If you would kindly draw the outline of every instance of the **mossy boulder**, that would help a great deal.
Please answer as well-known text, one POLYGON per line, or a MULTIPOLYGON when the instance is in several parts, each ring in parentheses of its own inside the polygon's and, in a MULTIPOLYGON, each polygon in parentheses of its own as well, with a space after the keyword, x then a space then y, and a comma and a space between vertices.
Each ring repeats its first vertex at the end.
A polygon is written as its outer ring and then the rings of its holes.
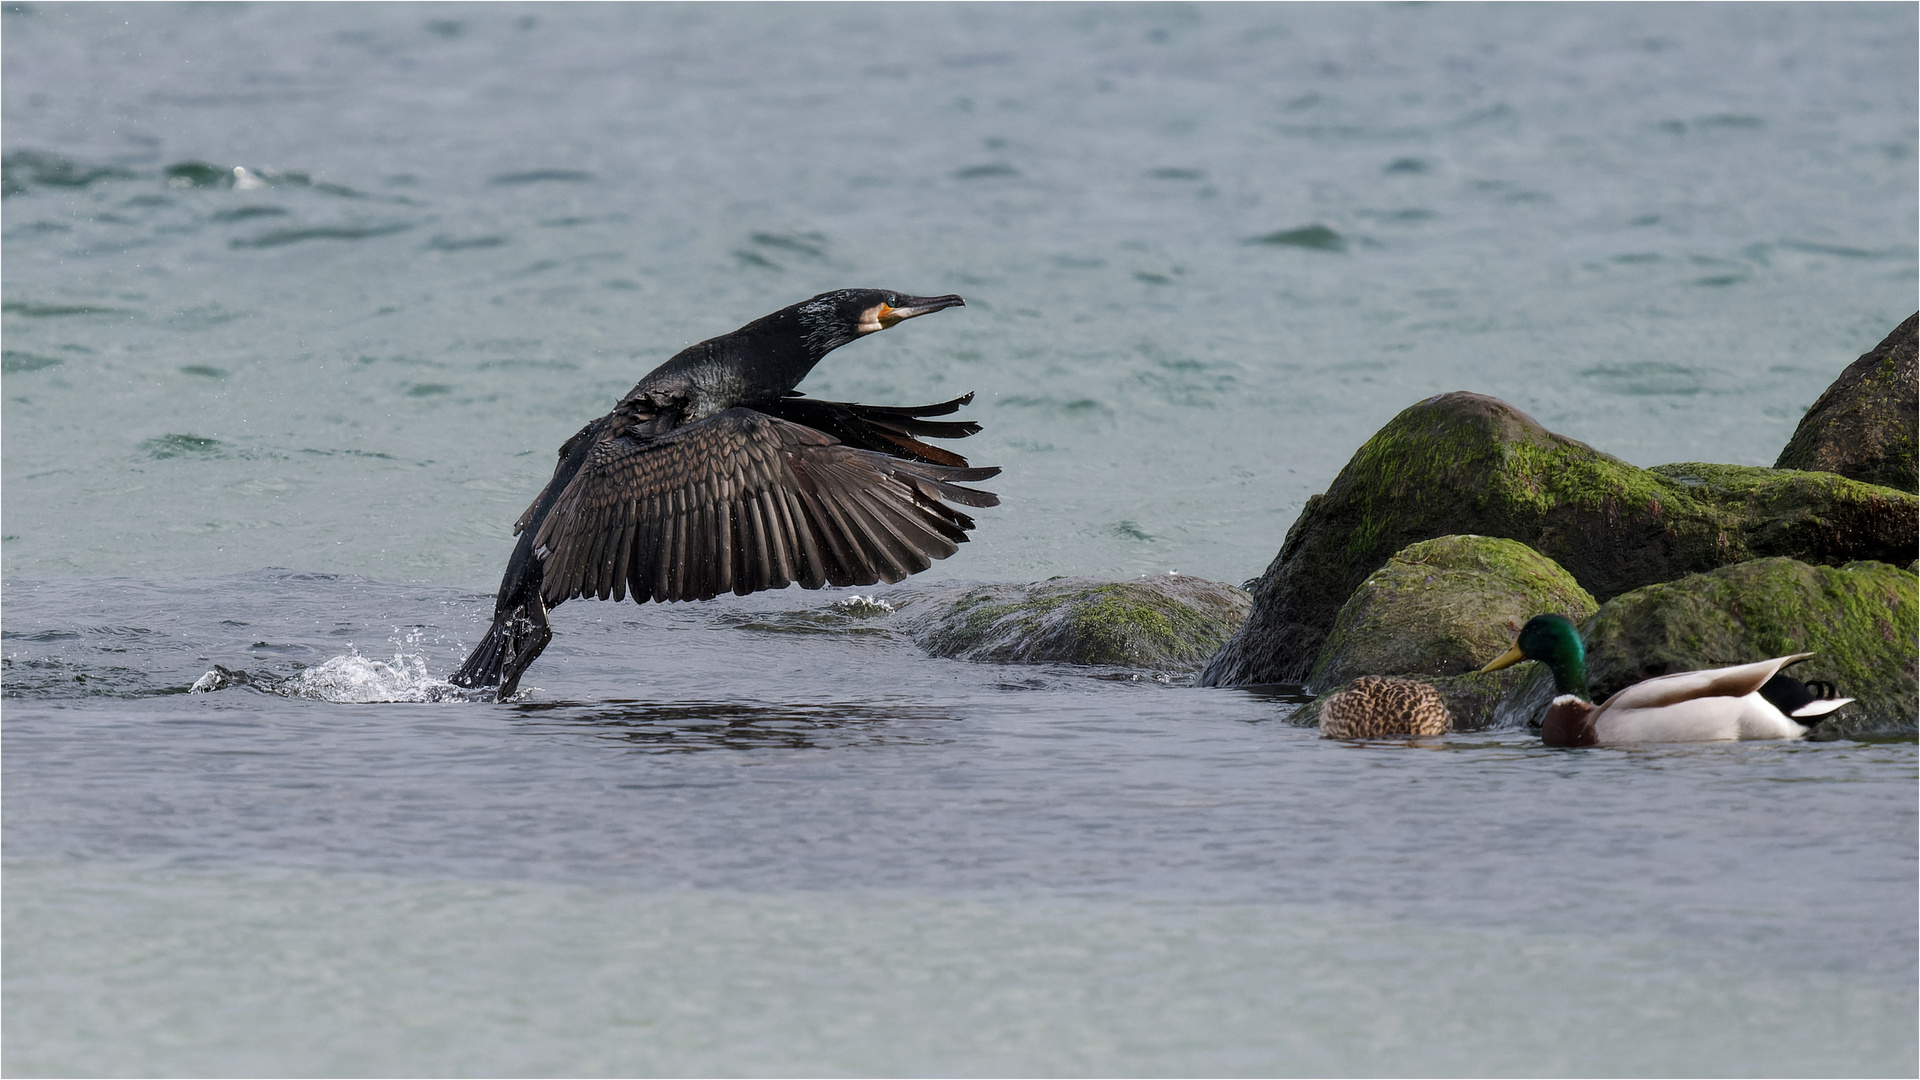
MULTIPOLYGON (((1787 672, 1802 681, 1826 680, 1855 701, 1815 728, 1816 738, 1913 734, 1916 729, 1920 627, 1920 604, 1913 572, 1880 562, 1857 562, 1839 568, 1813 565, 1787 558, 1768 557, 1636 590, 1610 600, 1583 626, 1590 688, 1597 702, 1635 682, 1663 674, 1739 664, 1800 652, 1816 654, 1787 672)), ((1526 678, 1496 708, 1496 722, 1504 727, 1538 722, 1553 694, 1552 676, 1539 664, 1529 664, 1526 678)))
POLYGON ((1396 552, 1413 542, 1455 533, 1513 538, 1558 562, 1587 591, 1602 601, 1647 585, 1755 558, 1782 555, 1835 566, 1861 558, 1907 563, 1920 540, 1920 502, 1911 494, 1823 473, 1698 464, 1645 470, 1547 430, 1523 412, 1495 398, 1457 391, 1436 396, 1405 410, 1364 444, 1324 494, 1310 498, 1274 561, 1253 585, 1253 609, 1247 623, 1207 665, 1198 679, 1204 685, 1299 683, 1307 678, 1341 608, 1357 587, 1396 552))
POLYGON ((1917 453, 1920 443, 1920 313, 1908 318, 1874 349, 1858 358, 1826 389, 1803 418, 1776 463, 1776 468, 1824 471, 1909 492, 1920 490, 1917 453))
POLYGON ((1087 578, 1056 578, 1028 585, 988 585, 930 597, 908 610, 907 633, 930 654, 943 657, 1010 663, 1059 663, 1133 667, 1167 671, 1192 671, 1206 661, 1244 621, 1251 605, 1248 594, 1232 586, 1195 577, 1168 575, 1125 581, 1110 581, 1087 578))
POLYGON ((1415 543, 1400 550, 1359 585, 1341 609, 1306 682, 1311 693, 1334 689, 1359 676, 1458 675, 1475 671, 1506 649, 1526 620, 1539 613, 1558 612, 1579 623, 1594 613, 1598 603, 1559 564, 1514 540, 1480 536, 1447 536, 1415 543))

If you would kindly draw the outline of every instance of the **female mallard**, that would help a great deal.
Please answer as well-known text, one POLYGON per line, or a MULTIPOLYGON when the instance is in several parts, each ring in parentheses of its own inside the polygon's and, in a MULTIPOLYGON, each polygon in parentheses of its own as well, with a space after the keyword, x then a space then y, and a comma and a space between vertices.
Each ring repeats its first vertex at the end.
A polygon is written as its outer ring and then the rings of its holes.
MULTIPOLYGON (((1549 746, 1611 745, 1638 742, 1674 742, 1798 738, 1809 729, 1788 716, 1758 692, 1784 667, 1813 654, 1803 653, 1742 665, 1660 676, 1624 688, 1596 707, 1591 702, 1586 678, 1584 646, 1576 626, 1562 615, 1539 615, 1525 625, 1510 650, 1481 669, 1489 673, 1527 659, 1543 662, 1553 673, 1557 694, 1542 723, 1542 741, 1549 746)), ((1808 708, 1823 714, 1846 702, 1842 699, 1816 701, 1808 708)), ((1817 713, 1796 709, 1810 719, 1817 713)))
POLYGON ((1345 739, 1442 735, 1452 730, 1452 718, 1440 694, 1431 686, 1417 681, 1364 675, 1355 679, 1323 704, 1319 726, 1323 737, 1345 739))

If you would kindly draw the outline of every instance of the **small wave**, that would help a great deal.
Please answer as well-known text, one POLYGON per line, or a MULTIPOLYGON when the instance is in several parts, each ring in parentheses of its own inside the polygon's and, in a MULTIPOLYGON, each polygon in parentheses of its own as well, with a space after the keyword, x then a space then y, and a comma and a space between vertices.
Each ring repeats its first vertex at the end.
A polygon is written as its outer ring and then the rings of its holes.
POLYGON ((827 239, 823 234, 816 232, 781 234, 765 232, 753 232, 749 238, 751 243, 816 260, 827 258, 827 239))
POLYGON ((489 182, 494 185, 521 185, 546 182, 565 182, 582 183, 594 181, 594 175, 586 171, 563 169, 538 169, 524 172, 501 174, 492 177, 489 182))
POLYGON ((24 373, 62 365, 62 358, 42 356, 14 350, 5 350, 0 356, 0 373, 9 374, 24 373))
POLYGON ((972 180, 1014 177, 1021 175, 1019 170, 1010 164, 1002 163, 988 163, 959 169, 951 173, 953 177, 960 180, 972 180))
POLYGON ((132 314, 125 309, 87 304, 68 304, 7 301, 0 304, 0 311, 30 317, 51 317, 132 314))
POLYGON ((190 434, 179 434, 175 433, 148 439, 140 443, 140 448, 154 459, 167 459, 184 456, 218 454, 228 449, 227 445, 216 439, 190 434))
POLYGON ((86 187, 98 180, 132 176, 128 170, 113 165, 89 165, 55 154, 30 150, 7 152, 0 160, 0 193, 9 196, 21 193, 34 186, 72 188, 86 187))
POLYGON ((1249 242, 1330 252, 1340 252, 1345 250, 1347 245, 1346 239, 1333 229, 1324 225, 1314 224, 1275 232, 1252 238, 1249 242))
POLYGON ((264 205, 249 205, 213 213, 209 220, 220 223, 234 223, 262 217, 288 216, 291 212, 281 207, 264 205))
MULTIPOLYGON (((368 195, 346 186, 325 181, 316 181, 306 172, 242 166, 223 167, 195 161, 174 164, 163 171, 168 187, 174 190, 209 188, 224 188, 242 191, 250 191, 273 187, 300 187, 351 199, 369 199, 368 195)), ((246 216, 284 212, 266 208, 250 214, 246 207, 225 220, 238 220, 246 216)), ((403 202, 407 200, 395 198, 387 201, 403 202)))
POLYGON ((426 245, 429 250, 451 252, 503 246, 508 243, 507 237, 496 235, 483 235, 462 237, 449 234, 438 234, 426 245))
POLYGON ((414 225, 404 221, 383 224, 349 225, 280 229, 269 231, 251 238, 236 238, 229 242, 232 248, 271 248, 314 240, 355 240, 382 237, 409 230, 414 225))

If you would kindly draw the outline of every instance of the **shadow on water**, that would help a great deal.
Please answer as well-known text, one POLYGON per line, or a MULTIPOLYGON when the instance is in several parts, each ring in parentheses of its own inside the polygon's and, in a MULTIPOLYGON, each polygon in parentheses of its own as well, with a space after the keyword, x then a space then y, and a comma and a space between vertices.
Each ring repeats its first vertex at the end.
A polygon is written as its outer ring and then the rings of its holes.
POLYGON ((1255 699, 1276 701, 1287 704, 1304 704, 1313 700, 1315 695, 1307 690, 1305 686, 1297 683, 1261 683, 1257 684, 1243 684, 1225 688, 1255 699))
POLYGON ((840 749, 886 745, 938 745, 955 741, 941 726, 962 718, 946 710, 909 706, 877 706, 864 703, 833 703, 818 705, 752 705, 729 703, 652 703, 618 699, 595 703, 559 702, 526 702, 512 708, 532 732, 577 734, 585 732, 650 753, 677 753, 709 750, 840 749))

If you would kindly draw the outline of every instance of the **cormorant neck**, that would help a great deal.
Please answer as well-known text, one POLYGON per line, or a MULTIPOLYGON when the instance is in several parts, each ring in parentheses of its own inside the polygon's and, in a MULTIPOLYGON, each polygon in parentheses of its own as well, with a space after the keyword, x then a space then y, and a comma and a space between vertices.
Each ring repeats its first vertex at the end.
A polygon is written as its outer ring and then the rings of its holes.
POLYGON ((797 386, 828 353, 858 337, 854 333, 837 334, 802 317, 797 305, 762 318, 729 335, 729 352, 737 357, 750 358, 752 370, 751 378, 757 390, 771 391, 775 397, 797 386))

